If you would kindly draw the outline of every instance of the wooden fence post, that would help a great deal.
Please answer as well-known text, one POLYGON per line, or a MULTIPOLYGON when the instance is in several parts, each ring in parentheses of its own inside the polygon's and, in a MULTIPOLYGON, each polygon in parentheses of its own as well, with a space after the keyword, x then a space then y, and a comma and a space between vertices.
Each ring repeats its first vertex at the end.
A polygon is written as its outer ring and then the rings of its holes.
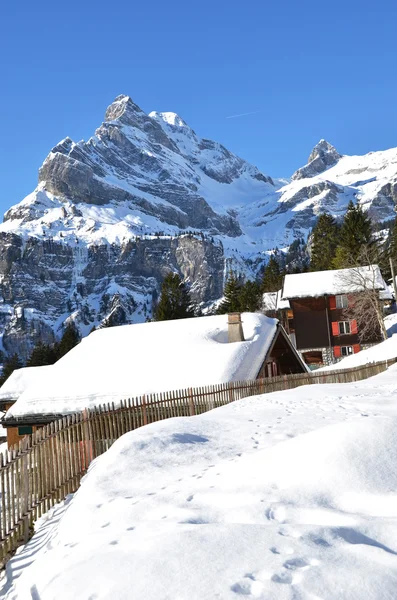
POLYGON ((193 398, 193 393, 192 388, 189 388, 189 402, 190 412, 190 416, 194 416, 195 414, 195 408, 193 398))
POLYGON ((146 398, 145 393, 142 397, 141 404, 142 408, 143 420, 143 425, 147 425, 148 424, 146 407, 146 403, 145 398, 146 398))
POLYGON ((23 447, 22 449, 23 453, 21 458, 22 462, 21 467, 21 477, 22 497, 20 500, 22 505, 23 527, 23 535, 24 543, 27 543, 29 539, 29 522, 28 507, 29 503, 28 499, 29 489, 29 485, 28 458, 28 454, 26 451, 27 442, 27 438, 24 438, 23 443, 23 447))

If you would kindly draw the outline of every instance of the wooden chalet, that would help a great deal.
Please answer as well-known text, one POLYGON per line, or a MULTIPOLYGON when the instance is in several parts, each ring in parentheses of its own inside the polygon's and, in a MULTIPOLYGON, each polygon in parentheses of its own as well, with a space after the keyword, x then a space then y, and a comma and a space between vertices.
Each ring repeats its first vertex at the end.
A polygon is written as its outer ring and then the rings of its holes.
MULTIPOLYGON (((0 411, 5 413, 9 410, 28 387, 42 380, 49 371, 50 366, 36 366, 34 367, 26 367, 15 370, 0 388, 0 411)), ((15 444, 26 435, 32 434, 38 428, 53 420, 49 418, 44 418, 37 421, 32 420, 27 423, 23 422, 15 423, 14 427, 5 426, 7 430, 7 440, 9 448, 15 444)))
POLYGON ((360 267, 360 276, 365 283, 360 285, 356 276, 357 269, 347 269, 286 275, 282 291, 282 298, 289 301, 293 315, 289 334, 307 364, 312 367, 331 364, 342 358, 382 341, 381 332, 373 332, 364 339, 359 334, 359 325, 355 319, 348 320, 345 315, 345 311, 357 295, 364 292, 362 285, 377 292, 381 301, 389 300, 391 296, 384 281, 377 265, 370 265, 366 267, 360 267))

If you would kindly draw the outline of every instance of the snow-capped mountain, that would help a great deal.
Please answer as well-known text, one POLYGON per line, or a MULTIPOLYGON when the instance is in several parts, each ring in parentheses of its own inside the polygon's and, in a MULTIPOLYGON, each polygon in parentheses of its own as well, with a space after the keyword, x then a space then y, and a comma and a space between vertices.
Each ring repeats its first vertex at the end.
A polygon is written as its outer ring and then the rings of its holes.
POLYGON ((3 348, 8 352, 17 351, 25 357, 38 337, 50 342, 60 332, 62 324, 71 314, 84 335, 95 325, 108 322, 142 321, 148 316, 164 275, 170 269, 177 271, 191 284, 193 297, 199 302, 209 302, 221 296, 227 262, 244 271, 262 263, 267 251, 275 247, 285 247, 298 237, 306 237, 322 210, 342 217, 350 199, 359 199, 374 220, 382 221, 393 217, 397 191, 397 149, 357 156, 341 156, 329 142, 321 140, 310 154, 308 163, 287 180, 272 179, 216 142, 200 138, 176 113, 164 112, 145 113, 127 96, 119 96, 107 109, 104 122, 89 140, 76 143, 67 137, 51 150, 40 169, 38 187, 21 202, 7 211, 0 229, 0 332, 3 348))

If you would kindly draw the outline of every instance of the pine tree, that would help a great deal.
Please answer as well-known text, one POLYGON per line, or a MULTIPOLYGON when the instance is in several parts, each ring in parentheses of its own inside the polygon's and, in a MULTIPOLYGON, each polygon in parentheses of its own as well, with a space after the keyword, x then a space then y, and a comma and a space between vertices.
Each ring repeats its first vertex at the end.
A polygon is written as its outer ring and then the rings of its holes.
POLYGON ((66 354, 80 342, 80 336, 78 331, 74 324, 70 322, 67 326, 59 343, 56 348, 56 353, 58 359, 66 354))
POLYGON ((243 312, 254 312, 258 310, 261 304, 261 300, 262 296, 259 284, 257 282, 248 280, 241 286, 240 295, 240 310, 243 312))
POLYGON ((155 310, 155 320, 160 321, 185 318, 194 317, 194 311, 189 292, 186 285, 177 273, 168 273, 165 278, 162 285, 160 299, 155 310))
POLYGON ((262 292, 276 292, 281 288, 283 276, 280 270, 279 264, 277 260, 272 255, 264 270, 262 282, 262 292))
POLYGON ((225 286, 224 291, 224 298, 217 310, 217 314, 224 314, 232 312, 241 312, 241 295, 242 283, 235 273, 231 271, 228 276, 225 286))
POLYGON ((47 345, 42 342, 38 342, 33 349, 31 354, 27 362, 27 366, 39 366, 50 365, 55 363, 57 359, 57 352, 55 346, 47 345))
POLYGON ((388 239, 388 254, 392 259, 394 264, 396 265, 397 263, 397 217, 396 217, 390 230, 389 236, 388 239))
POLYGON ((338 238, 339 228, 334 218, 328 214, 324 213, 320 215, 312 233, 312 249, 310 265, 310 271, 319 271, 332 269, 338 242, 338 238))
POLYGON ((17 354, 16 353, 4 360, 2 374, 0 378, 0 385, 4 385, 3 384, 13 372, 13 371, 22 367, 22 364, 17 354))
POLYGON ((369 218, 364 212, 361 206, 350 201, 340 231, 339 238, 339 242, 333 262, 333 267, 337 269, 351 266, 358 261, 364 246, 369 247, 373 244, 372 235, 371 222, 369 218))

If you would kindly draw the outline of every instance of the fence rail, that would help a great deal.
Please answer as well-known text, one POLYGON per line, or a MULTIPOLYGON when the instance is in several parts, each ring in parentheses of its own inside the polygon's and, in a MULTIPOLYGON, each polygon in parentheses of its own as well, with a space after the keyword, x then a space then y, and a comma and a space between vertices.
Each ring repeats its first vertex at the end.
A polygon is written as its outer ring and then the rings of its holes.
POLYGON ((361 380, 382 372, 397 359, 393 359, 350 369, 288 375, 242 382, 235 382, 148 395, 121 401, 117 408, 110 404, 66 416, 47 425, 21 440, 18 446, 0 455, 0 561, 4 564, 19 545, 29 539, 34 521, 55 504, 77 489, 92 460, 106 451, 124 433, 156 421, 173 417, 193 416, 249 396, 289 389, 308 384, 343 383, 361 380))

